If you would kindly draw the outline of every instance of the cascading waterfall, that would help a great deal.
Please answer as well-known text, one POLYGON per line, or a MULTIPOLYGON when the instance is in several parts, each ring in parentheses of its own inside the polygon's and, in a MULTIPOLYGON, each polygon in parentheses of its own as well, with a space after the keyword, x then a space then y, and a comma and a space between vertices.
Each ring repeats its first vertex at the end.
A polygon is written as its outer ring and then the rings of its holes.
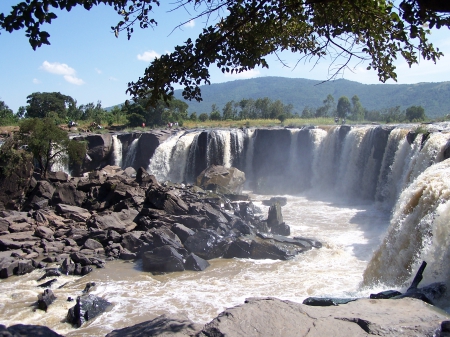
POLYGON ((232 129, 230 132, 230 142, 231 148, 230 146, 231 156, 231 166, 241 169, 243 165, 242 164, 243 158, 242 158, 244 151, 244 142, 245 136, 242 130, 240 129, 232 129))
POLYGON ((137 151, 137 148, 140 137, 139 137, 135 139, 134 139, 130 145, 127 152, 125 159, 123 163, 123 168, 131 167, 133 164, 135 160, 137 151))
POLYGON ((159 181, 164 181, 168 179, 172 163, 173 164, 171 159, 173 150, 181 136, 184 135, 185 131, 180 131, 170 137, 157 148, 155 152, 150 161, 147 171, 151 174, 155 176, 159 181))
POLYGON ((189 163, 188 158, 191 146, 195 138, 198 137, 199 132, 191 132, 183 135, 178 139, 172 152, 171 160, 170 171, 168 175, 169 180, 176 182, 181 182, 189 180, 185 175, 187 164, 189 163))
POLYGON ((226 167, 231 167, 231 137, 229 131, 221 130, 213 130, 208 134, 207 157, 207 166, 216 165, 223 165, 226 167))
POLYGON ((247 147, 244 152, 245 154, 243 160, 244 160, 243 169, 246 174, 246 186, 248 187, 252 181, 252 176, 253 175, 249 174, 253 172, 253 166, 254 144, 254 139, 255 130, 253 129, 245 129, 244 134, 244 136, 247 141, 247 147))
POLYGON ((428 168, 421 174, 402 192, 396 205, 386 237, 370 261, 365 271, 363 285, 370 286, 379 282, 391 286, 397 286, 405 283, 418 268, 423 260, 428 261, 426 279, 423 284, 444 280, 449 281, 450 267, 448 260, 450 253, 450 160, 446 160, 428 168))
POLYGON ((113 149, 113 157, 114 165, 117 166, 122 166, 122 153, 123 151, 122 146, 122 142, 118 139, 117 135, 113 135, 112 137, 113 149))
POLYGON ((337 174, 337 166, 335 160, 329 160, 335 156, 335 155, 339 140, 338 136, 339 134, 339 128, 335 127, 328 131, 321 129, 309 130, 313 140, 313 155, 312 170, 313 174, 312 179, 314 188, 319 191, 329 190, 335 186, 337 174))
POLYGON ((378 180, 375 200, 385 203, 389 209, 392 209, 400 191, 401 174, 403 173, 403 164, 405 161, 405 157, 411 150, 412 146, 410 146, 406 138, 408 130, 400 128, 396 128, 390 132, 385 152, 383 158, 382 164, 378 180))

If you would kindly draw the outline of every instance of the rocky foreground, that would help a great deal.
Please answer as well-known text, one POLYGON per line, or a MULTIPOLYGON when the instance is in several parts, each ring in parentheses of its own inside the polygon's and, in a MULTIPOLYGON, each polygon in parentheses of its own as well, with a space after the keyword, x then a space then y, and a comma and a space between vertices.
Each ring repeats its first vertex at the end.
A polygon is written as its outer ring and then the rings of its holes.
MULTIPOLYGON (((50 287, 61 273, 84 276, 96 268, 102 268, 107 261, 117 259, 131 260, 142 259, 144 272, 161 273, 188 270, 201 271, 208 267, 208 260, 215 258, 289 259, 309 249, 322 247, 320 243, 313 239, 288 237, 290 230, 282 218, 280 200, 268 201, 271 206, 267 218, 257 215, 257 210, 248 198, 237 193, 243 181, 238 174, 235 182, 226 182, 234 191, 221 187, 219 195, 207 190, 217 187, 217 181, 237 174, 216 166, 199 180, 204 188, 167 183, 160 184, 142 168, 137 171, 108 166, 85 177, 69 178, 63 172, 50 174, 47 179, 31 178, 27 188, 22 196, 10 201, 16 210, 3 209, 0 213, 0 278, 29 273, 35 269, 43 270, 39 286, 45 289, 36 301, 36 309, 46 310, 55 299, 50 287)), ((163 315, 151 321, 111 332, 107 336, 358 336, 450 336, 448 320, 450 316, 431 305, 434 295, 441 296, 444 289, 439 285, 420 292, 416 291, 419 280, 414 286, 409 299, 309 300, 302 304, 270 298, 248 299, 243 305, 228 309, 203 327, 183 317, 163 315)), ((88 284, 66 316, 61 318, 77 327, 98 316, 111 305, 107 300, 88 293, 93 284, 88 284)), ((45 327, 18 325, 6 327, 0 325, 0 336, 61 336, 45 327)))

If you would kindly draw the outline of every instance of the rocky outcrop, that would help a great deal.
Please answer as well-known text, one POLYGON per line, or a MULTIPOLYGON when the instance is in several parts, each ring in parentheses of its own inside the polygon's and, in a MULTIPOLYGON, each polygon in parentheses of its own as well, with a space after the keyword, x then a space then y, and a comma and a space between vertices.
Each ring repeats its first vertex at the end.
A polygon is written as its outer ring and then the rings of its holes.
POLYGON ((212 336, 281 336, 288 337, 307 336, 330 336, 339 337, 376 335, 381 336, 433 336, 438 331, 442 321, 449 319, 449 315, 443 312, 438 312, 423 302, 415 299, 385 300, 361 299, 344 305, 323 307, 308 306, 293 302, 280 300, 275 298, 252 298, 246 300, 245 304, 225 310, 216 318, 206 325, 200 333, 195 336, 201 337, 212 336))
MULTIPOLYGON (((138 169, 135 177, 130 177, 128 173, 116 166, 106 166, 100 170, 91 172, 87 177, 66 179, 64 175, 55 174, 53 180, 37 180, 23 205, 28 212, 6 211, 0 214, 0 250, 5 252, 0 257, 0 277, 5 278, 30 272, 37 268, 45 268, 47 263, 54 263, 58 265, 57 271, 46 269, 43 277, 58 277, 58 273, 74 275, 86 275, 96 268, 102 268, 107 260, 119 258, 124 260, 143 259, 143 270, 155 273, 189 270, 201 271, 209 266, 207 260, 223 257, 230 258, 279 259, 286 260, 313 247, 320 248, 306 239, 291 239, 278 234, 289 235, 289 226, 283 222, 279 203, 272 207, 267 220, 262 220, 254 213, 258 211, 250 201, 230 201, 222 195, 208 193, 198 187, 172 184, 162 185, 142 168, 138 169), (224 203, 227 209, 220 207, 224 203)), ((41 285, 49 288, 52 283, 48 281, 41 285)))

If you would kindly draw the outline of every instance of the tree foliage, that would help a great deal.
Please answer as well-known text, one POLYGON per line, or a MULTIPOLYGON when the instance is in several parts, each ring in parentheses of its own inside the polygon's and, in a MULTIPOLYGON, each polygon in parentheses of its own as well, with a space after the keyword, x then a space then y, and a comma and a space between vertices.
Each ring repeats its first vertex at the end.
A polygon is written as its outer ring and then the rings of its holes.
POLYGON ((343 96, 339 98, 337 108, 337 117, 345 119, 347 116, 351 111, 351 105, 349 99, 345 96, 343 96))
POLYGON ((22 143, 26 145, 29 150, 38 164, 44 178, 51 169, 53 164, 67 161, 75 163, 81 163, 86 153, 86 145, 82 142, 69 139, 68 133, 58 127, 53 119, 47 117, 43 118, 32 118, 24 119, 20 124, 19 134, 22 143))
POLYGON ((0 126, 6 125, 10 125, 18 122, 18 118, 8 106, 5 102, 0 100, 0 126))
POLYGON ((407 107, 405 114, 406 120, 407 118, 410 122, 417 121, 424 121, 426 118, 425 111, 423 107, 421 106, 412 106, 408 108, 407 107))
MULTIPOLYGON (((368 61, 368 69, 375 69, 381 82, 397 78, 394 61, 401 57, 411 66, 421 58, 435 62, 443 55, 428 39, 431 29, 450 25, 450 6, 447 1, 423 0, 380 1, 366 0, 277 0, 188 0, 174 2, 174 10, 194 9, 196 14, 188 19, 201 17, 212 18, 216 13, 218 20, 207 25, 196 39, 188 39, 184 45, 176 46, 173 52, 156 58, 137 81, 129 83, 127 91, 135 97, 147 97, 150 91, 149 104, 156 105, 160 99, 166 101, 173 96, 173 83, 179 83, 184 87, 183 98, 201 100, 200 85, 210 83, 209 67, 214 63, 224 73, 240 73, 259 66, 268 67, 266 56, 288 50, 298 54, 300 59, 317 59, 331 57, 335 76, 353 61, 368 61)), ((95 5, 106 4, 114 8, 121 20, 112 28, 116 36, 125 29, 129 39, 135 23, 142 28, 152 27, 157 23, 150 15, 154 7, 159 5, 159 0, 29 0, 15 4, 9 14, 0 13, 0 27, 9 32, 24 29, 33 49, 49 43, 49 34, 40 27, 56 19, 55 8, 69 11, 76 6, 82 6, 88 11, 95 5)))
POLYGON ((27 104, 25 118, 42 118, 49 117, 50 114, 56 115, 58 118, 62 119, 66 118, 70 109, 76 109, 76 103, 72 97, 64 95, 59 92, 35 92, 28 96, 27 97, 27 104))

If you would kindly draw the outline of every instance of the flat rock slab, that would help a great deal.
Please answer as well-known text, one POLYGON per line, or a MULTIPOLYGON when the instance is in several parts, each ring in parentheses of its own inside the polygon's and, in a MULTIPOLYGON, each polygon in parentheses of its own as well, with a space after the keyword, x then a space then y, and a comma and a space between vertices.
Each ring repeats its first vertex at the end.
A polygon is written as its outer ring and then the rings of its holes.
POLYGON ((161 315, 153 320, 144 322, 133 326, 121 329, 115 330, 106 335, 106 337, 127 337, 131 336, 136 337, 152 336, 167 337, 182 337, 193 336, 203 327, 199 324, 194 323, 186 317, 182 315, 169 315, 171 316, 161 315))
POLYGON ((313 307, 273 298, 250 298, 242 305, 225 310, 220 315, 205 326, 198 337, 213 336, 243 337, 270 336, 297 337, 303 336, 314 337, 332 336, 339 337, 376 335, 377 336, 433 336, 440 327, 441 322, 449 319, 450 315, 438 309, 419 300, 407 298, 399 300, 385 300, 361 299, 344 305, 325 307, 313 307))

